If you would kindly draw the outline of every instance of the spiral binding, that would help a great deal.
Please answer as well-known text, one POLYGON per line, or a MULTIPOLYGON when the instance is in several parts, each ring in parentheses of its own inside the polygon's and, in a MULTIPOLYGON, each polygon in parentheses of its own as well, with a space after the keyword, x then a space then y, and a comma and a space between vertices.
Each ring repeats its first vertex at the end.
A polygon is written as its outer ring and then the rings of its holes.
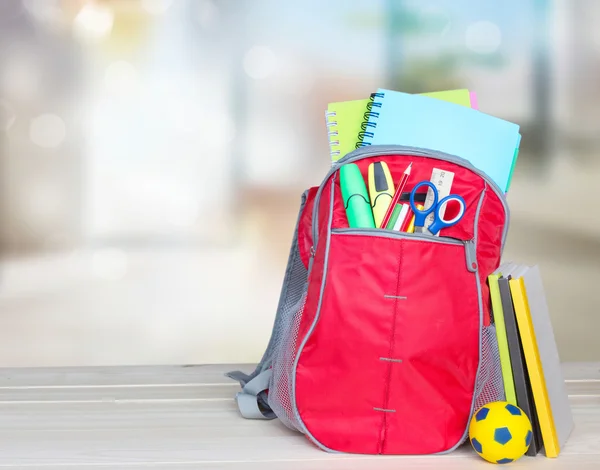
POLYGON ((333 147, 340 144, 338 139, 334 140, 334 136, 338 136, 338 131, 336 128, 337 124, 338 124, 336 120, 331 120, 328 118, 335 118, 337 114, 335 111, 326 111, 325 114, 326 123, 328 131, 328 135, 330 151, 330 155, 333 162, 335 156, 340 156, 340 150, 334 150, 333 147))
POLYGON ((371 100, 367 104, 367 110, 363 116, 363 121, 361 124, 361 130, 357 136, 357 141, 354 148, 357 149, 364 146, 371 145, 370 142, 364 142, 364 138, 372 138, 375 133, 366 130, 369 128, 376 129, 377 123, 371 121, 371 118, 375 119, 379 117, 379 112, 372 109, 375 108, 381 108, 382 104, 383 103, 374 101, 377 98, 383 98, 385 93, 372 93, 369 99, 371 100))

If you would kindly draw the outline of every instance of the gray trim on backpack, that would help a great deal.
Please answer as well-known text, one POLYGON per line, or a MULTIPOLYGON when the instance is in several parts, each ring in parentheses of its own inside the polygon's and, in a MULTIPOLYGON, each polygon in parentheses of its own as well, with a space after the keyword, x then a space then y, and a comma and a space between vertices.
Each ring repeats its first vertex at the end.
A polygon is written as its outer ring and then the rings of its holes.
MULTIPOLYGON (((466 160, 458 157, 438 152, 428 151, 401 146, 372 146, 355 150, 338 161, 321 183, 316 196, 312 218, 313 246, 316 247, 318 240, 318 209, 322 191, 331 176, 335 182, 335 176, 339 165, 378 155, 386 155, 392 152, 400 152, 404 155, 411 155, 427 157, 450 161, 473 171, 481 176, 487 183, 482 191, 475 214, 474 226, 473 250, 477 251, 479 218, 488 185, 495 191, 504 207, 506 215, 501 247, 501 252, 503 251, 509 224, 509 210, 505 196, 493 180, 466 160)), ((342 453, 328 448, 320 442, 309 432, 300 415, 297 407, 295 393, 297 368, 300 357, 305 346, 317 325, 320 317, 324 290, 326 284, 330 245, 331 240, 334 197, 334 185, 332 181, 331 188, 331 199, 329 207, 329 216, 325 249, 323 272, 319 295, 319 300, 314 319, 297 352, 292 371, 292 408, 296 419, 302 431, 313 443, 326 452, 335 453, 342 453)), ((473 386, 473 393, 470 416, 473 414, 476 401, 477 383, 480 375, 482 364, 483 314, 483 304, 481 284, 479 276, 479 267, 478 262, 475 270, 468 269, 474 274, 478 296, 479 324, 478 340, 479 346, 478 367, 473 386)), ((465 438, 468 434, 469 423, 468 421, 465 431, 459 442, 449 449, 435 454, 445 454, 453 451, 464 443, 465 438)), ((465 244, 465 251, 471 248, 465 244)), ((469 255, 465 254, 466 258, 469 259, 469 255)))
MULTIPOLYGON (((307 428, 300 416, 296 402, 296 375, 298 363, 301 353, 317 324, 320 316, 324 290, 326 282, 328 261, 329 261, 329 254, 331 234, 331 228, 333 217, 334 193, 335 184, 331 184, 331 190, 330 209, 327 234, 322 281, 320 286, 319 299, 315 316, 312 324, 299 347, 295 358, 291 374, 292 378, 292 383, 291 388, 292 392, 291 399, 291 407, 301 432, 310 438, 313 443, 323 450, 330 453, 341 453, 325 446, 314 437, 307 428)), ((335 174, 332 179, 335 181, 335 174)))

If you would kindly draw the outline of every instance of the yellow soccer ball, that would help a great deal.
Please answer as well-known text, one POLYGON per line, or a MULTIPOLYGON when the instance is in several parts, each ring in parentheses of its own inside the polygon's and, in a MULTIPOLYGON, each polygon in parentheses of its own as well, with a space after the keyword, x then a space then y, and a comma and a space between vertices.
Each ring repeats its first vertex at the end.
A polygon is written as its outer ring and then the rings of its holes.
POLYGON ((520 408, 505 401, 500 401, 487 404, 479 409, 472 417, 469 428, 469 439, 474 450, 484 459, 491 463, 504 464, 516 461, 526 453, 532 440, 532 426, 528 417, 520 408))

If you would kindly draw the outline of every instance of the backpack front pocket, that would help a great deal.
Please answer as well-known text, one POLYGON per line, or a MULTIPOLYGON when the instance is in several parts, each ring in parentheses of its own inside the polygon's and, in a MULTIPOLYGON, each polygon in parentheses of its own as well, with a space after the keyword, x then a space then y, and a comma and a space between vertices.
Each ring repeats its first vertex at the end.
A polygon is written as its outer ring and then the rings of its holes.
POLYGON ((481 309, 478 281, 473 269, 467 269, 471 242, 375 229, 333 229, 330 236, 321 303, 312 327, 299 353, 296 372, 296 407, 309 435, 326 448, 346 452, 392 454, 423 454, 447 451, 460 443, 464 437, 472 408, 480 351, 481 309))

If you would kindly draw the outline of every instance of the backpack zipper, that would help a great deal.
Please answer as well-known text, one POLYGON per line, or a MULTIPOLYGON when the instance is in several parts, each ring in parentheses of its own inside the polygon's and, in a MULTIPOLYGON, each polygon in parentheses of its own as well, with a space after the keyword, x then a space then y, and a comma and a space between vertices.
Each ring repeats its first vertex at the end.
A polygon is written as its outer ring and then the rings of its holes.
POLYGON ((307 271, 307 275, 310 276, 310 272, 311 273, 314 260, 314 257, 316 253, 316 251, 314 247, 314 245, 313 244, 310 248, 310 254, 309 258, 307 271))
MULTIPOLYGON (((317 192, 312 217, 313 246, 317 246, 318 242, 318 230, 317 225, 321 194, 324 187, 329 178, 337 171, 341 165, 376 156, 394 153, 411 156, 416 156, 430 158, 447 161, 456 164, 474 172, 484 179, 497 195, 501 202, 505 211, 505 222, 502 237, 502 244, 501 248, 503 250, 509 226, 510 212, 505 195, 500 188, 486 173, 472 165, 468 160, 452 155, 437 151, 412 147, 397 145, 377 145, 361 147, 347 154, 333 165, 323 180, 317 192)), ((375 230, 386 231, 386 229, 373 229, 375 230)))
MULTIPOLYGON (((346 234, 352 234, 365 235, 385 238, 406 239, 414 239, 434 243, 464 246, 465 250, 465 260, 467 269, 471 272, 476 272, 478 267, 476 259, 476 245, 474 240, 463 240, 451 237, 438 237, 431 235, 416 233, 401 232, 389 230, 385 230, 374 228, 341 228, 339 229, 333 229, 331 233, 346 234)), ((311 256, 313 255, 314 247, 311 247, 311 256)))

